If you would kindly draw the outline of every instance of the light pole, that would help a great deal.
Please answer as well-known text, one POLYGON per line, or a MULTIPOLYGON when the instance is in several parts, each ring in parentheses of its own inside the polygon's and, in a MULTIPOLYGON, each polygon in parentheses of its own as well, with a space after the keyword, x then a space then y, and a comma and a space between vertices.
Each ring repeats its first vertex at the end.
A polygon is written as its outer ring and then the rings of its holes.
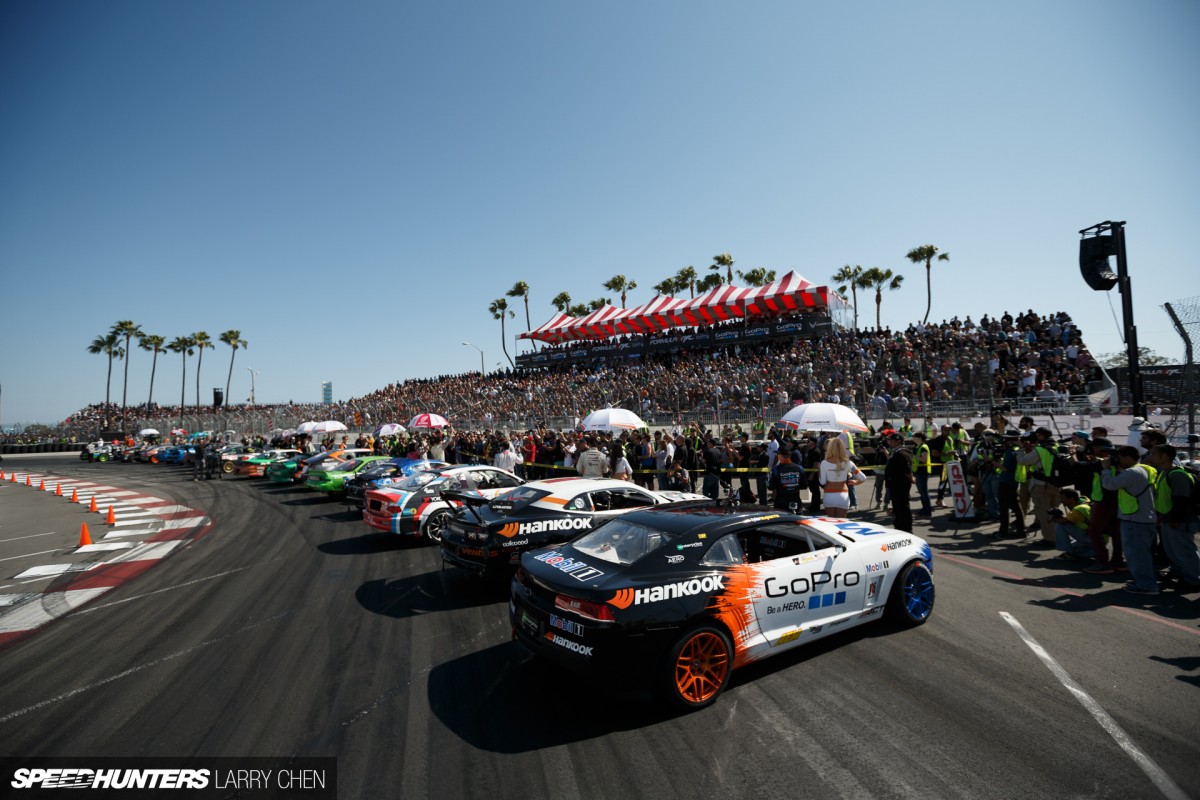
POLYGON ((479 352, 480 356, 481 373, 481 377, 485 374, 484 363, 484 353, 479 347, 465 341, 461 343, 463 346, 467 346, 471 347, 475 349, 479 352))
POLYGON ((249 367, 246 367, 251 375, 251 389, 249 401, 251 406, 255 406, 255 376, 261 372, 256 371, 249 367))

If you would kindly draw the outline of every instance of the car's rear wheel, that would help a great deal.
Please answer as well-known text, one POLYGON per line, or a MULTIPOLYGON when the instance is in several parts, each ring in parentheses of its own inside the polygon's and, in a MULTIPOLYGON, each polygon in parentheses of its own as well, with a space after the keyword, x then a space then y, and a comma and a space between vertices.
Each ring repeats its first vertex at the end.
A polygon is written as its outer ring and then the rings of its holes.
POLYGON ((733 647, 730 637, 723 629, 710 625, 701 625, 687 631, 676 643, 669 652, 659 680, 660 694, 669 706, 686 711, 696 710, 712 704, 728 684, 733 668, 733 647))
POLYGON ((890 594, 885 611, 886 616, 895 623, 909 627, 922 624, 930 617, 934 604, 935 592, 931 571, 924 562, 918 560, 910 563, 903 568, 898 576, 890 594))
POLYGON ((103 463, 103 462, 107 462, 109 460, 109 456, 105 454, 101 454, 98 458, 97 460, 103 463))
POLYGON ((433 542, 440 542, 442 533, 448 523, 451 513, 447 510, 440 510, 432 514, 425 524, 424 529, 425 536, 433 542))

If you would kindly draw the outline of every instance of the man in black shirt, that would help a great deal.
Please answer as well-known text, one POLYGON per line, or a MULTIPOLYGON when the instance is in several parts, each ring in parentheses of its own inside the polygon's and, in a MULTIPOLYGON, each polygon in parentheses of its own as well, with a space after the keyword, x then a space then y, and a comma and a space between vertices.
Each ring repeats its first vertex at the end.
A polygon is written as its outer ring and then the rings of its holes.
POLYGON ((715 439, 710 436, 707 441, 707 446, 704 452, 704 471, 703 494, 712 499, 719 499, 720 493, 720 481, 721 471, 725 458, 725 450, 715 439))
POLYGON ((904 439, 899 433, 893 432, 885 439, 885 444, 889 451, 889 456, 884 470, 885 481, 895 515, 894 527, 899 530, 912 533, 913 528, 913 519, 909 499, 910 489, 914 481, 912 459, 912 455, 904 446, 904 439))
POLYGON ((775 493, 774 508, 791 511, 794 506, 799 511, 800 501, 800 489, 804 482, 804 469, 792 462, 792 453, 789 448, 781 447, 778 453, 776 465, 772 471, 769 482, 769 486, 775 493))

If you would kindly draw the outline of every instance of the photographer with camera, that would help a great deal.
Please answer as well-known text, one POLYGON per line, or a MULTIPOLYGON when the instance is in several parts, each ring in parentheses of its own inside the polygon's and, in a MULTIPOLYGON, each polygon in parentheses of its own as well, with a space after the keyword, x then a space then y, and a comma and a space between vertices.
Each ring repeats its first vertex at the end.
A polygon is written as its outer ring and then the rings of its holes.
POLYGON ((1152 548, 1156 532, 1157 515, 1153 487, 1157 471, 1148 465, 1139 463, 1140 455, 1136 447, 1127 445, 1117 448, 1114 455, 1102 462, 1105 469, 1100 478, 1102 488, 1117 491, 1118 516, 1125 557, 1132 580, 1123 589, 1129 593, 1143 595, 1159 595, 1159 587, 1152 554, 1152 548), (1115 473, 1110 473, 1110 468, 1115 468, 1115 473))
POLYGON ((1088 558, 1091 552, 1091 543, 1087 533, 1091 517, 1091 504, 1073 488, 1066 487, 1060 490, 1061 508, 1054 508, 1049 511, 1050 518, 1054 524, 1056 547, 1065 559, 1076 560, 1088 558))

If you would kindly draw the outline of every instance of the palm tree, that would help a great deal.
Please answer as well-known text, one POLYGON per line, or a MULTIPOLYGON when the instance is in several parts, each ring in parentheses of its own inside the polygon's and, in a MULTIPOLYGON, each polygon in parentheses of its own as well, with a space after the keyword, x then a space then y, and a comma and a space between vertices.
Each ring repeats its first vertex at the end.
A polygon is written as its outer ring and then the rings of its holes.
POLYGON ((681 268, 675 277, 675 284, 679 289, 688 288, 690 292, 690 296, 694 298, 695 294, 696 282, 698 278, 697 272, 693 266, 690 265, 684 268, 681 268))
POLYGON ((185 403, 186 369, 186 357, 194 353, 193 349, 195 342, 192 337, 176 337, 172 342, 167 345, 167 350, 182 354, 182 374, 181 391, 180 418, 182 423, 183 414, 185 403))
POLYGON ((571 305, 571 295, 566 291, 562 291, 551 300, 552 306, 554 307, 561 313, 567 314, 571 305))
POLYGON ((200 408, 200 398, 199 389, 200 371, 202 363, 202 357, 204 349, 212 346, 212 341, 209 335, 203 331, 192 334, 191 338, 194 346, 198 351, 198 358, 196 372, 196 407, 200 408))
POLYGON ((714 263, 707 268, 719 275, 723 268, 726 272, 725 284, 732 284, 733 280, 733 271, 732 267, 735 262, 730 253, 724 253, 713 256, 714 263))
POLYGON ((882 292, 884 288, 893 291, 899 288, 903 281, 903 275, 894 274, 892 270, 873 267, 862 272, 860 287, 866 289, 874 289, 876 293, 875 301, 877 308, 877 315, 876 330, 882 329, 880 309, 882 298, 882 292))
POLYGON ((592 300, 588 302, 589 311, 595 311, 609 304, 607 298, 600 297, 592 300))
POLYGON ((935 258, 940 261, 950 261, 949 253, 940 253, 937 247, 931 244, 927 244, 912 249, 908 252, 906 257, 916 265, 924 262, 927 274, 927 307, 923 323, 927 322, 931 307, 931 262, 935 258))
POLYGON ((715 273, 711 273, 704 276, 696 281, 695 286, 696 291, 702 294, 721 285, 722 281, 721 276, 715 273))
POLYGON ((857 290, 860 286, 860 280, 865 270, 859 265, 852 266, 847 263, 833 275, 831 280, 840 285, 836 287, 838 294, 844 296, 848 287, 852 294, 852 302, 854 313, 854 329, 858 330, 857 290))
POLYGON ((224 398, 226 405, 229 401, 229 393, 234 359, 239 348, 244 348, 248 347, 247 341, 240 338, 240 330, 235 329, 231 329, 224 332, 220 335, 220 341, 228 345, 232 348, 230 365, 227 377, 227 381, 224 398))
POLYGON ((490 304, 488 309, 494 319, 500 320, 502 332, 502 350, 505 356, 510 362, 510 366, 514 365, 511 357, 507 352, 506 346, 505 317, 511 318, 515 316, 514 312, 508 309, 507 299, 502 298, 498 298, 490 304))
POLYGON ((109 430, 110 426, 109 410, 112 362, 114 358, 122 358, 126 354, 120 345, 120 337, 114 330, 104 335, 97 336, 87 348, 89 353, 94 354, 105 353, 108 358, 108 366, 106 386, 105 415, 105 429, 109 430))
POLYGON ((652 287, 659 295, 672 296, 682 288, 677 283, 674 277, 668 277, 652 287))
POLYGON ((579 304, 571 305, 566 313, 574 317, 582 317, 587 315, 591 309, 585 304, 579 304))
POLYGON ((763 268, 755 268, 746 272, 736 271, 737 275, 749 286, 760 287, 772 282, 776 279, 776 271, 763 268))
POLYGON ((638 287, 636 281, 627 280, 624 275, 619 274, 614 276, 608 281, 603 284, 604 288, 620 295, 622 309, 626 308, 626 302, 627 292, 632 291, 638 287))
MULTIPOLYGON (((527 323, 527 332, 531 330, 531 326, 529 314, 529 286, 524 280, 519 280, 514 285, 506 294, 507 297, 515 298, 519 297, 524 300, 525 312, 527 323)), ((536 349, 536 342, 533 347, 536 349)))
POLYGON ((156 369, 157 354, 167 352, 164 346, 165 342, 165 338, 158 335, 150 335, 143 333, 139 333, 139 347, 144 350, 153 352, 152 371, 150 382, 150 391, 147 403, 147 413, 152 405, 152 395, 156 369))
POLYGON ((114 324, 112 332, 125 339, 125 344, 123 348, 125 361, 122 408, 121 427, 122 432, 126 432, 126 415, 129 355, 131 350, 130 343, 133 337, 140 334, 140 326, 129 320, 123 320, 114 324))

